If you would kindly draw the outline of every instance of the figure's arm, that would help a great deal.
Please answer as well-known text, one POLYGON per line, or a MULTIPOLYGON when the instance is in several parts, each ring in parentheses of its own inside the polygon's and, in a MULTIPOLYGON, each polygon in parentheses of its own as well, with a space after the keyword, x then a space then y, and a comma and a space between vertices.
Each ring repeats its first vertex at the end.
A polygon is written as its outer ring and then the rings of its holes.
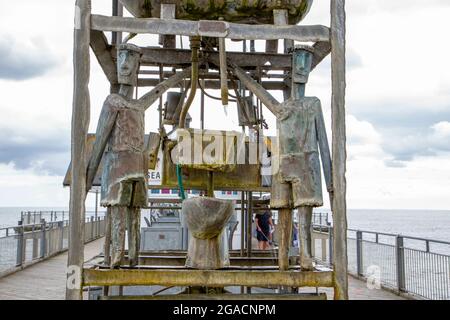
POLYGON ((281 116, 283 110, 280 103, 261 85, 245 73, 246 72, 237 66, 231 66, 232 72, 244 85, 246 87, 253 93, 254 93, 263 104, 278 118, 281 116))
POLYGON ((177 73, 168 79, 160 83, 149 92, 143 96, 137 102, 146 110, 164 94, 168 90, 175 86, 179 83, 184 79, 190 76, 191 72, 191 66, 177 73))
POLYGON ((328 192, 331 194, 333 193, 332 174, 332 166, 331 155, 328 142, 324 119, 320 101, 318 98, 316 104, 317 108, 316 124, 317 132, 317 138, 320 150, 321 160, 325 179, 328 192))
POLYGON ((113 109, 110 104, 106 101, 103 106, 98 123, 96 132, 95 141, 92 152, 90 160, 87 169, 86 192, 88 192, 92 186, 93 182, 102 158, 107 143, 114 126, 119 111, 113 109))

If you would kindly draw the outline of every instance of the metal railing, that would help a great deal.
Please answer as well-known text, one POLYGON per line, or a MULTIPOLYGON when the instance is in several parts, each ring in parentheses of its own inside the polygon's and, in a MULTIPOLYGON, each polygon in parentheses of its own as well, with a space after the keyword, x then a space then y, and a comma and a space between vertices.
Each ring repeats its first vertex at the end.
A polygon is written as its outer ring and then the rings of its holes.
MULTIPOLYGON (((46 259, 64 251, 68 249, 69 220, 48 222, 43 219, 40 223, 26 224, 22 224, 20 220, 18 225, 9 227, 0 228, 0 278, 17 270, 46 259)), ((85 242, 89 242, 104 236, 105 226, 104 217, 97 217, 96 220, 93 216, 86 219, 85 228, 85 242)))
POLYGON ((348 241, 355 243, 355 251, 349 251, 349 257, 353 255, 353 261, 356 266, 356 276, 375 279, 379 277, 381 284, 402 293, 408 293, 424 299, 441 300, 450 300, 450 242, 440 241, 399 235, 357 230, 349 230, 348 241))
MULTIPOLYGON (((53 210, 49 211, 21 211, 20 216, 20 221, 24 224, 38 224, 44 219, 49 222, 63 221, 69 219, 69 211, 62 211, 53 210)), ((86 217, 91 216, 104 216, 105 212, 101 211, 86 211, 85 213, 86 217)))
MULTIPOLYGON (((421 299, 440 300, 450 300, 450 242, 377 232, 348 229, 347 241, 348 261, 348 271, 352 275, 369 280, 374 285, 377 281, 383 286, 398 293, 405 293, 412 297, 421 299)), ((328 224, 321 226, 314 223, 313 232, 313 253, 320 264, 331 266, 332 256, 332 227, 328 224), (326 226, 327 236, 323 231, 326 226)))

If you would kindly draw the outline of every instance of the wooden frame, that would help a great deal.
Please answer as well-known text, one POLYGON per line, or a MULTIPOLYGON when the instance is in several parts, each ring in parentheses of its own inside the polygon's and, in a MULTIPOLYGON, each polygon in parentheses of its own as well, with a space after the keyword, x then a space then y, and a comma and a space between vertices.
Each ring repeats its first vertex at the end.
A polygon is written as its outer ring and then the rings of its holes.
MULTIPOLYGON (((308 285, 334 287, 335 299, 348 299, 346 234, 347 230, 346 207, 346 145, 345 122, 345 0, 331 0, 331 27, 319 26, 294 26, 246 25, 216 21, 191 21, 110 17, 91 14, 91 0, 76 0, 73 59, 74 63, 74 81, 71 140, 71 168, 72 182, 70 192, 70 220, 68 266, 68 287, 66 293, 66 299, 82 299, 82 285, 139 284, 212 285, 282 285, 296 287, 308 285), (248 39, 272 40, 283 39, 307 42, 315 42, 316 52, 314 66, 318 65, 331 51, 332 63, 332 154, 334 188, 333 213, 334 226, 333 231, 334 272, 309 273, 305 272, 250 272, 226 271, 153 271, 123 270, 103 271, 86 269, 82 271, 84 259, 84 220, 86 189, 86 151, 90 112, 89 99, 89 46, 92 48, 112 87, 116 86, 115 65, 112 47, 107 44, 104 37, 103 31, 146 33, 169 35, 221 37, 237 40, 248 39)), ((272 57, 265 55, 269 59, 285 59, 278 56, 272 57)), ((155 85, 149 80, 146 85, 155 85)), ((212 83, 208 87, 218 86, 212 83)))
POLYGON ((234 286, 265 287, 276 286, 299 287, 334 287, 333 272, 328 272, 268 271, 250 271, 206 270, 190 270, 186 269, 182 270, 164 269, 149 270, 127 269, 111 270, 85 269, 83 273, 83 286, 128 286, 143 285, 148 286, 153 285, 176 286, 202 286, 215 287, 234 286))

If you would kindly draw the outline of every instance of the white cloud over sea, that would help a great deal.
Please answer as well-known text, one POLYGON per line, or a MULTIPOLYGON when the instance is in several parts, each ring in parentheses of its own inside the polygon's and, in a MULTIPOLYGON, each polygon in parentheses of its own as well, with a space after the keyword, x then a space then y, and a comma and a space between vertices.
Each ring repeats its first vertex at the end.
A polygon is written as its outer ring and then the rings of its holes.
MULTIPOLYGON (((450 44, 445 40, 450 29, 450 0, 366 0, 362 1, 350 0, 347 4, 347 74, 348 192, 348 208, 411 208, 450 209, 450 59, 450 44)), ((68 205, 68 190, 62 188, 62 179, 70 159, 70 132, 72 89, 73 1, 50 0, 44 1, 22 0, 0 2, 0 113, 0 206, 54 206, 63 207, 68 205), (18 23, 17 16, 28 23, 18 23)), ((311 75, 306 94, 317 96, 321 99, 330 135, 330 59, 328 58, 311 75)), ((94 57, 91 58, 91 123, 90 130, 94 132, 102 103, 109 91, 109 86, 94 57)), ((220 104, 207 100, 208 128, 235 129, 236 112, 232 109, 228 118, 224 117, 220 104)), ((329 24, 329 1, 316 0, 304 24, 329 24)), ((110 14, 110 0, 93 0, 93 9, 95 13, 110 14)), ((147 132, 158 124, 154 106, 147 114, 147 132)), ((199 126, 199 110, 197 101, 192 108, 193 126, 199 126)), ((145 36, 136 39, 139 44, 156 45, 154 37, 145 36)), ((270 128, 267 134, 275 134, 274 118, 264 110, 270 128)), ((257 42, 257 48, 262 48, 262 43, 257 42)))

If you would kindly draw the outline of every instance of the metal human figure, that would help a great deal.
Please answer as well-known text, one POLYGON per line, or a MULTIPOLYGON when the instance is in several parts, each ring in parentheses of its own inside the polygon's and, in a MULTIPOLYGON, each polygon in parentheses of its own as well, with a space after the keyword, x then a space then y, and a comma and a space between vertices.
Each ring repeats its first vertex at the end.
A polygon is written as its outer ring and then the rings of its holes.
POLYGON ((293 51, 292 96, 280 105, 276 116, 279 123, 279 170, 278 175, 279 189, 276 194, 281 197, 271 199, 271 205, 276 208, 298 208, 300 251, 300 264, 303 270, 313 270, 313 261, 311 248, 312 244, 311 236, 313 208, 323 206, 320 160, 319 151, 327 188, 331 198, 333 192, 331 159, 323 115, 320 100, 315 97, 305 97, 305 88, 311 70, 313 55, 313 48, 308 46, 296 46, 293 51))
POLYGON ((104 152, 104 162, 102 175, 101 198, 101 205, 108 208, 108 212, 111 216, 111 267, 119 267, 123 260, 125 244, 125 230, 128 229, 129 265, 137 266, 140 240, 140 208, 147 206, 148 197, 147 192, 148 153, 145 144, 145 128, 144 124, 145 108, 139 101, 132 99, 134 88, 137 84, 137 80, 140 58, 142 54, 140 47, 130 44, 121 44, 118 48, 118 56, 117 67, 118 71, 119 93, 109 95, 104 103, 96 131, 96 138, 87 172, 88 191, 91 186, 104 152))
MULTIPOLYGON (((278 129, 279 165, 271 164, 274 169, 270 204, 272 209, 298 209, 299 223, 300 257, 301 266, 303 270, 310 270, 314 267, 311 252, 311 227, 313 208, 322 206, 323 202, 319 150, 327 188, 331 199, 333 194, 331 159, 320 100, 315 97, 305 97, 305 88, 312 66, 314 48, 307 46, 297 46, 293 49, 292 82, 292 94, 290 98, 281 104, 260 85, 237 66, 231 66, 235 74, 243 84, 253 92, 269 109, 276 116, 278 129)), ((282 231, 290 232, 290 227, 282 231)), ((272 160, 277 157, 272 156, 272 160)))

